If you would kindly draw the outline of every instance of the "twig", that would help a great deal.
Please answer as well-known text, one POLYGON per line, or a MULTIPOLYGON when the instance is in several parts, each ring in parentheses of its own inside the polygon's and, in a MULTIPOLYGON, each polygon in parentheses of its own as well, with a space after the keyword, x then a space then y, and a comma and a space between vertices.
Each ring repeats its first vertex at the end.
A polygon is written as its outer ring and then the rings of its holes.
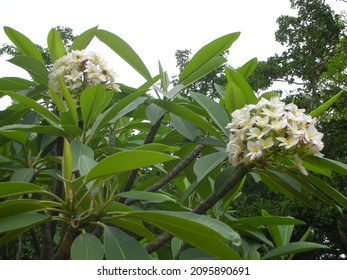
MULTIPOLYGON (((145 190, 145 191, 150 192, 154 192, 158 190, 164 186, 167 183, 174 178, 188 166, 201 152, 204 148, 204 146, 202 145, 197 145, 193 151, 181 162, 172 169, 166 176, 156 183, 150 187, 145 190)), ((133 199, 129 199, 125 201, 126 206, 127 205, 131 205, 137 202, 137 200, 133 199)))
MULTIPOLYGON (((254 166, 253 162, 246 165, 240 166, 236 171, 226 186, 218 193, 212 193, 207 199, 203 201, 195 208, 190 212, 201 215, 205 213, 209 210, 225 195, 242 180, 242 179, 254 166)), ((151 253, 157 250, 161 247, 167 242, 173 238, 174 236, 166 232, 162 233, 155 241, 146 245, 146 250, 151 253)))

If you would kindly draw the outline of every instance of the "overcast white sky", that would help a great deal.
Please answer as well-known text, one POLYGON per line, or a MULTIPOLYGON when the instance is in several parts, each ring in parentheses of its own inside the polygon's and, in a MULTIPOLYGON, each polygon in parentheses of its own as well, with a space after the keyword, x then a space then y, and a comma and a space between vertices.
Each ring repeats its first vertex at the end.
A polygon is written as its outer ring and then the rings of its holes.
MULTIPOLYGON (((282 51, 282 47, 275 41, 274 34, 277 28, 276 19, 280 16, 286 14, 294 15, 296 11, 290 10, 290 0, 151 0, 111 0, 95 1, 82 0, 58 0, 54 1, 40 0, 14 0, 1 2, 0 32, 0 46, 4 43, 10 43, 3 30, 2 26, 9 26, 21 32, 31 39, 34 43, 46 46, 47 34, 52 27, 61 26, 71 27, 76 35, 97 25, 102 29, 115 33, 129 43, 143 60, 153 76, 158 73, 158 59, 162 63, 164 70, 168 70, 170 76, 176 74, 174 53, 178 49, 192 49, 193 53, 205 44, 225 34, 240 31, 241 36, 230 49, 229 64, 235 67, 241 66, 244 62, 254 57, 263 60, 274 54, 282 51)), ((137 86, 145 82, 136 72, 129 67, 95 39, 89 48, 102 54, 119 76, 119 82, 132 86, 137 86)), ((26 77, 23 71, 0 58, 0 77, 9 76, 17 76, 26 77)), ((347 8, 347 3, 332 0, 325 0, 337 13, 347 8)))

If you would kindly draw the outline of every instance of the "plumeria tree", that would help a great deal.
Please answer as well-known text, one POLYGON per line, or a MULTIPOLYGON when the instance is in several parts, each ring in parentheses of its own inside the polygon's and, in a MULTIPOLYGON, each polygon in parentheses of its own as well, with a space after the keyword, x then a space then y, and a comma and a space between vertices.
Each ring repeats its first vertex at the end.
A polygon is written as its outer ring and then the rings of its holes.
POLYGON ((226 67, 225 72, 227 81, 225 85, 216 85, 217 99, 192 91, 189 100, 179 94, 193 83, 227 62, 221 54, 228 50, 240 34, 233 33, 220 37, 201 48, 187 64, 179 76, 176 85, 172 87, 168 76, 159 63, 158 75, 152 76, 142 60, 126 42, 114 34, 96 27, 86 31, 76 38, 67 52, 57 30, 52 29, 48 35, 48 47, 53 65, 47 69, 40 51, 26 36, 11 28, 5 27, 5 32, 21 53, 8 61, 29 72, 33 80, 11 77, 0 78, 0 94, 10 96, 15 102, 0 114, 1 163, 0 184, 0 244, 3 258, 9 257, 10 249, 21 250, 24 237, 31 245, 33 258, 48 259, 251 259, 292 258, 295 253, 315 249, 329 249, 324 245, 305 242, 310 230, 298 241, 289 240, 294 227, 305 223, 292 217, 277 217, 259 209, 259 216, 239 219, 232 216, 230 206, 238 195, 247 176, 263 181, 272 191, 279 192, 312 207, 311 197, 316 197, 328 205, 342 212, 347 208, 347 198, 322 180, 321 176, 330 176, 335 172, 347 175, 347 166, 343 163, 324 158, 322 153, 324 137, 318 130, 317 117, 336 101, 343 92, 338 93, 325 104, 308 114, 293 104, 284 104, 275 93, 266 93, 260 97, 256 96, 247 81, 257 62, 253 58, 237 71, 226 67), (116 74, 100 54, 86 50, 91 40, 99 39, 144 77, 144 85, 134 88, 119 83, 116 74))

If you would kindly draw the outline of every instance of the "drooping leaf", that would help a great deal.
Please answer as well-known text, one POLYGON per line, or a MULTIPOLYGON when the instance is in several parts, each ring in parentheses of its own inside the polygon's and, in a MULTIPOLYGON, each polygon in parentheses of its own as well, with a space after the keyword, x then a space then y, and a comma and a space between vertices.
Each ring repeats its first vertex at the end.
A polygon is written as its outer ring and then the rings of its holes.
POLYGON ((73 42, 70 48, 69 47, 69 52, 71 52, 73 50, 81 50, 86 48, 92 40, 94 37, 98 28, 98 26, 94 27, 85 31, 76 38, 73 42))
POLYGON ((37 213, 22 213, 20 214, 14 215, 6 217, 0 220, 0 233, 2 233, 27 227, 35 225, 46 221, 49 220, 49 217, 43 214, 37 213))
POLYGON ((322 180, 317 177, 310 174, 307 176, 307 180, 318 189, 320 190, 327 195, 336 202, 343 206, 345 210, 346 208, 347 210, 347 197, 322 180))
MULTIPOLYGON (((54 126, 42 125, 19 124, 18 124, 13 124, 15 125, 10 125, 4 126, 0 128, 0 133, 6 133, 6 131, 13 132, 19 132, 23 131, 28 132, 33 132, 37 133, 44 134, 59 136, 68 138, 70 136, 67 132, 60 128, 54 126)), ((18 135, 18 139, 13 139, 16 141, 21 140, 23 136, 22 135, 18 135)))
MULTIPOLYGON (((219 221, 210 218, 190 213, 186 213, 182 214, 181 212, 149 211, 145 212, 134 212, 129 214, 129 216, 138 218, 163 230, 191 244, 195 247, 200 249, 207 253, 222 259, 240 259, 240 256, 231 248, 224 243, 225 237, 218 230, 218 233, 210 223, 212 219, 214 224, 219 221), (203 222, 208 220, 208 223, 203 222)), ((230 234, 230 231, 224 232, 225 233, 230 234)))
POLYGON ((48 72, 44 64, 44 63, 33 57, 29 56, 15 56, 7 61, 11 63, 22 68, 22 69, 26 70, 35 82, 44 85, 48 85, 48 72))
POLYGON ((149 260, 150 258, 147 252, 141 244, 134 238, 130 236, 121 230, 117 228, 109 226, 104 226, 104 242, 106 259, 111 260, 149 260))
POLYGON ((94 166, 90 172, 86 175, 86 181, 88 182, 97 178, 107 177, 113 175, 117 174, 121 172, 128 171, 136 169, 143 167, 149 166, 168 161, 173 160, 178 158, 173 156, 162 153, 152 151, 130 150, 126 151, 119 152, 106 158, 94 166))
POLYGON ((72 244, 71 249, 71 259, 74 260, 102 260, 104 256, 104 249, 103 245, 99 239, 94 235, 89 233, 82 233, 76 238, 72 244))
POLYGON ((65 49, 64 44, 60 35, 58 31, 54 28, 52 28, 49 33, 48 35, 47 42, 48 47, 50 56, 53 63, 58 59, 64 56, 65 52, 65 49))
POLYGON ((29 88, 29 87, 33 87, 37 84, 33 82, 28 80, 16 77, 3 77, 1 78, 0 79, 0 90, 5 90, 14 91, 25 90, 29 88))
POLYGON ((283 256, 302 252, 306 252, 311 250, 322 249, 330 249, 328 246, 310 242, 292 242, 276 248, 275 248, 263 256, 262 259, 272 259, 283 256))
POLYGON ((0 96, 7 95, 23 104, 24 105, 32 109, 46 119, 50 124, 55 125, 59 124, 60 121, 58 117, 50 111, 36 102, 30 98, 21 94, 15 92, 9 91, 0 91, 0 96))
POLYGON ((48 209, 48 207, 43 203, 39 203, 42 201, 30 199, 19 199, 17 200, 8 200, 0 203, 0 220, 8 217, 18 215, 18 214, 35 212, 44 211, 48 209))
POLYGON ((12 28, 8 27, 4 27, 4 30, 9 39, 11 40, 21 53, 21 54, 26 56, 30 56, 37 59, 39 61, 43 63, 44 63, 41 53, 38 49, 37 47, 31 40, 21 33, 12 28))
POLYGON ((122 39, 116 35, 110 32, 103 30, 98 29, 96 33, 97 38, 108 46, 131 66, 147 80, 147 81, 152 82, 152 78, 149 71, 141 59, 137 54, 131 47, 131 46, 122 39))
POLYGON ((43 191, 43 189, 39 186, 31 183, 21 182, 0 182, 0 198, 1 198, 18 195, 32 193, 38 193, 43 191))

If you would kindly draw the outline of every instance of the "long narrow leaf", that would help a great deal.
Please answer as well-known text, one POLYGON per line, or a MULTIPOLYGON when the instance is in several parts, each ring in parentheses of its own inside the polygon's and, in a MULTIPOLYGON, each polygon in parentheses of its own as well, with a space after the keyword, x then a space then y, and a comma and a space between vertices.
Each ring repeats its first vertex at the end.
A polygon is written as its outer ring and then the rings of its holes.
POLYGON ((311 117, 316 117, 322 114, 328 110, 333 104, 337 102, 340 97, 345 91, 346 90, 341 90, 340 92, 335 95, 326 102, 320 106, 310 113, 311 117))
POLYGON ((292 242, 290 243, 274 249, 264 255, 262 259, 267 259, 276 258, 282 256, 308 251, 318 249, 330 249, 328 246, 310 242, 292 242))
POLYGON ((152 78, 149 71, 141 59, 135 51, 131 47, 131 46, 122 39, 116 35, 110 32, 103 30, 97 30, 96 33, 97 38, 108 46, 131 66, 147 80, 147 81, 152 82, 152 78))
POLYGON ((0 95, 7 95, 23 104, 24 105, 32 109, 37 113, 46 119, 50 124, 54 125, 58 125, 60 121, 58 117, 50 111, 35 101, 28 97, 18 93, 9 91, 0 91, 0 95))
POLYGON ((74 41, 69 49, 69 52, 73 50, 81 50, 86 48, 92 40, 94 37, 98 28, 98 26, 92 28, 87 30, 78 36, 74 41))
POLYGON ((205 66, 209 65, 208 67, 211 67, 211 61, 215 61, 219 63, 213 63, 213 67, 218 67, 217 64, 221 65, 220 63, 225 63, 220 60, 215 60, 217 56, 219 56, 231 46, 233 42, 237 40, 240 34, 239 32, 235 33, 228 34, 217 39, 211 42, 200 49, 192 58, 186 66, 182 73, 180 75, 178 83, 186 85, 186 84, 191 82, 196 78, 193 78, 196 74, 198 72, 207 67, 205 66))
POLYGON ((9 39, 10 39, 22 54, 23 55, 30 56, 37 59, 38 60, 43 63, 44 63, 44 61, 40 51, 38 49, 36 45, 29 39, 26 36, 10 27, 4 27, 4 30, 9 39))
POLYGON ((64 56, 65 52, 65 48, 62 40, 60 35, 56 29, 52 28, 48 34, 47 43, 50 55, 51 58, 53 63, 58 59, 63 56, 64 56))

